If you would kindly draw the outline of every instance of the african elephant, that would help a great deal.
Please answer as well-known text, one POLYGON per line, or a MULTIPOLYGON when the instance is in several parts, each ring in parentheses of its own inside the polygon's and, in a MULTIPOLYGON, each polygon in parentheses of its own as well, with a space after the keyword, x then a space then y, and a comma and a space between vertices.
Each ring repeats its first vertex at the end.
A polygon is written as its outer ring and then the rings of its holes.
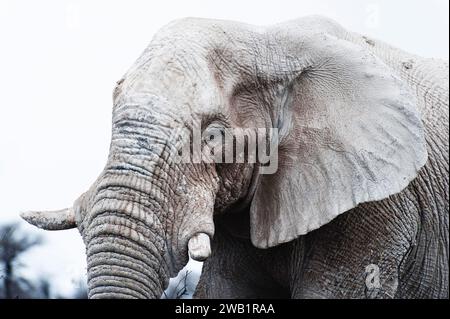
POLYGON ((195 297, 205 298, 448 298, 448 233, 449 166, 448 63, 409 54, 378 41, 345 30, 335 22, 321 17, 307 17, 266 28, 225 21, 191 18, 174 21, 160 30, 147 48, 114 89, 112 140, 107 164, 95 183, 70 208, 55 212, 26 212, 21 216, 30 223, 47 230, 78 228, 86 245, 89 298, 159 298, 169 281, 186 263, 189 255, 196 260, 206 260, 195 297), (277 129, 277 170, 272 174, 262 174, 260 162, 174 161, 182 148, 191 148, 194 123, 199 123, 202 134, 220 136, 230 129, 277 129))

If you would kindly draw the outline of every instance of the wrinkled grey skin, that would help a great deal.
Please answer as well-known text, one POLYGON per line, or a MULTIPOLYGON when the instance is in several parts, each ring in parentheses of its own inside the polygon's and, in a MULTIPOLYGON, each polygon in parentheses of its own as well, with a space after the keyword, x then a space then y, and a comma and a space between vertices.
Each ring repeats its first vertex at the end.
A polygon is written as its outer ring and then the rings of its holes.
POLYGON ((211 256, 206 260, 195 297, 204 298, 448 298, 448 150, 448 64, 411 55, 374 40, 351 33, 325 18, 308 17, 267 28, 255 27, 232 22, 197 19, 184 19, 172 23, 161 30, 114 91, 113 129, 109 159, 104 170, 91 188, 77 200, 71 209, 52 213, 36 212, 22 214, 26 220, 44 229, 63 229, 78 227, 87 248, 89 298, 159 298, 169 281, 188 261, 188 240, 200 232, 211 237, 211 256), (225 127, 278 127, 281 133, 279 171, 270 177, 255 174, 257 164, 177 164, 170 160, 181 146, 174 134, 176 127, 189 127, 194 119, 201 119, 206 129, 213 124, 225 127), (379 269, 379 277, 373 280, 374 268, 379 269))

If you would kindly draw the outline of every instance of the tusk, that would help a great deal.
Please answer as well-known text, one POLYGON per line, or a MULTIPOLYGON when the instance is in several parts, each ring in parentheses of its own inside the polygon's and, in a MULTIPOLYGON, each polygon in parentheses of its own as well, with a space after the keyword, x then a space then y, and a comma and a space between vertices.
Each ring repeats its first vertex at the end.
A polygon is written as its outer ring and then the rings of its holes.
POLYGON ((211 254, 210 238, 207 234, 203 233, 198 233, 191 237, 188 243, 188 248, 190 257, 194 260, 199 261, 203 261, 207 259, 211 254))
POLYGON ((29 223, 42 229, 49 230, 62 230, 74 228, 76 227, 75 216, 73 208, 62 209, 64 210, 52 211, 38 211, 26 212, 19 214, 23 219, 29 223))

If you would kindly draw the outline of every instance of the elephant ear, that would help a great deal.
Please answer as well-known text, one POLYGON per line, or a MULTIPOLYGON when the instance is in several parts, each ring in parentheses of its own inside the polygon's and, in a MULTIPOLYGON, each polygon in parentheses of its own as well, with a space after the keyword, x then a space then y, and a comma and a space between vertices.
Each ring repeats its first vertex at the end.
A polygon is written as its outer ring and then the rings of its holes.
POLYGON ((256 247, 266 248, 287 242, 318 228, 361 203, 381 200, 401 191, 415 178, 427 159, 423 128, 414 96, 407 86, 381 61, 360 47, 326 34, 321 34, 316 40, 303 43, 300 52, 288 55, 302 59, 301 55, 307 55, 308 65, 290 78, 285 85, 282 94, 273 107, 271 116, 279 126, 280 135, 278 169, 273 175, 261 175, 250 208, 251 240, 256 247))

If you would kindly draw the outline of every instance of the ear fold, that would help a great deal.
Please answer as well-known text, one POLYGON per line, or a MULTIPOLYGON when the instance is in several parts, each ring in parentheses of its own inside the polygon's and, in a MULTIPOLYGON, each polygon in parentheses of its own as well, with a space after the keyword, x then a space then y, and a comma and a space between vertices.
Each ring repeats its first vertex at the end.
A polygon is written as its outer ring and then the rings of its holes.
POLYGON ((416 175, 427 159, 426 149, 421 121, 413 94, 381 61, 359 47, 328 35, 321 34, 316 40, 309 41, 297 55, 308 55, 309 67, 301 71, 286 84, 285 90, 288 95, 280 109, 273 107, 282 118, 276 122, 283 123, 280 132, 284 132, 279 147, 279 169, 274 175, 261 175, 251 206, 250 217, 252 242, 259 248, 271 247, 289 241, 320 227, 360 203, 380 200, 403 190, 416 175))

